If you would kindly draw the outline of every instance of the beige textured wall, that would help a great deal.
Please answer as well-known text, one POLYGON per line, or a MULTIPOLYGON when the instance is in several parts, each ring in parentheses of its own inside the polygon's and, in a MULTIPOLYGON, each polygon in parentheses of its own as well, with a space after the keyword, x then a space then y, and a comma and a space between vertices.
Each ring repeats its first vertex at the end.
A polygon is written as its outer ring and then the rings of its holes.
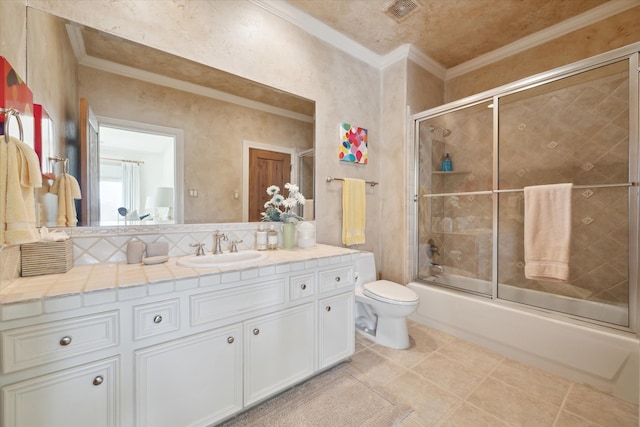
POLYGON ((80 67, 79 80, 81 97, 86 98, 96 115, 182 129, 184 133, 184 188, 198 188, 199 198, 184 197, 184 223, 227 222, 242 222, 242 204, 243 140, 303 150, 313 148, 313 124, 299 121, 205 97, 112 74, 86 67, 80 67), (241 191, 240 199, 233 199, 233 191, 241 191))
POLYGON ((383 120, 384 124, 381 128, 381 132, 384 142, 382 148, 383 168, 385 172, 380 178, 380 185, 373 190, 379 192, 381 198, 380 209, 385 225, 379 231, 379 235, 381 250, 379 254, 378 268, 381 272, 384 279, 405 283, 404 268, 407 258, 406 218, 407 214, 405 191, 407 179, 406 173, 405 148, 407 117, 406 113, 407 95, 407 61, 400 61, 383 70, 382 75, 383 92, 381 102, 383 120))
POLYGON ((640 41, 640 6, 592 25, 583 28, 523 52, 450 80, 446 81, 445 101, 449 102, 490 89, 539 73, 596 55, 623 46, 640 41))
MULTIPOLYGON (((27 46, 27 83, 34 95, 34 103, 43 105, 54 124, 54 145, 50 155, 66 157, 75 155, 75 152, 67 153, 67 146, 72 147, 77 146, 78 133, 79 101, 77 82, 78 78, 77 63, 64 26, 61 22, 50 15, 33 9, 28 9, 27 15, 28 23, 27 46), (34 36, 35 32, 42 35, 46 35, 46 43, 34 36)), ((61 172, 61 166, 56 166, 56 172, 61 172)))
POLYGON ((25 80, 27 67, 26 60, 26 10, 25 8, 26 0, 5 0, 0 2, 0 55, 6 58, 20 76, 25 80))
MULTIPOLYGON (((378 134, 380 113, 379 72, 374 68, 330 47, 298 28, 248 2, 208 1, 159 1, 147 2, 75 1, 29 0, 29 5, 95 28, 248 78, 316 101, 316 127, 315 134, 317 163, 316 204, 319 242, 339 245, 341 241, 341 188, 338 182, 326 183, 321 179, 328 175, 340 177, 362 177, 375 180, 379 179, 380 138, 378 134), (371 162, 368 166, 356 168, 338 160, 338 125, 343 120, 370 130, 371 146, 370 150, 371 162)), ((368 249, 378 251, 376 234, 380 228, 380 213, 372 208, 367 216, 368 249)), ((378 204, 377 193, 369 198, 374 207, 378 204)))

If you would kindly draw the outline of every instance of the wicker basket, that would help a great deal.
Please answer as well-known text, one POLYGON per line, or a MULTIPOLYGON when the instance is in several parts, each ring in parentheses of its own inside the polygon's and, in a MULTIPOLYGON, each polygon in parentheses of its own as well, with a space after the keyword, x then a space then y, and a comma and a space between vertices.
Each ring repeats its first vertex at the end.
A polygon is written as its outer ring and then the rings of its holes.
POLYGON ((74 261, 73 256, 73 246, 71 238, 66 240, 55 242, 39 242, 24 244, 21 247, 21 276, 25 277, 49 274, 64 273, 70 270, 73 266, 74 261))

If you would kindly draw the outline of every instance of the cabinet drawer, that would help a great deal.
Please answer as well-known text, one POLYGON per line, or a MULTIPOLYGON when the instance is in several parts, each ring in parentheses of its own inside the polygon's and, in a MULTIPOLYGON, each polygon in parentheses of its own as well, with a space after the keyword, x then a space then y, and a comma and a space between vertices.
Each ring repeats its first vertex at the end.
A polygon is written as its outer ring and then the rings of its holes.
POLYGON ((255 310, 279 305, 285 303, 285 286, 284 279, 281 279, 272 281, 243 286, 227 290, 213 292, 191 296, 190 303, 190 316, 192 325, 198 325, 228 317, 243 314, 255 310))
POLYGON ((315 278, 313 273, 299 276, 291 277, 290 282, 290 300, 295 300, 305 298, 314 295, 315 291, 315 278))
POLYGON ((350 266, 322 271, 319 273, 320 283, 320 292, 324 292, 345 287, 349 287, 353 285, 353 267, 350 266))
POLYGON ((118 345, 119 341, 118 332, 118 311, 104 313, 14 329, 2 332, 2 364, 3 372, 6 373, 28 368, 118 345))
POLYGON ((134 309, 134 339, 136 340, 168 332, 179 330, 179 299, 174 299, 170 300, 135 306, 134 309))

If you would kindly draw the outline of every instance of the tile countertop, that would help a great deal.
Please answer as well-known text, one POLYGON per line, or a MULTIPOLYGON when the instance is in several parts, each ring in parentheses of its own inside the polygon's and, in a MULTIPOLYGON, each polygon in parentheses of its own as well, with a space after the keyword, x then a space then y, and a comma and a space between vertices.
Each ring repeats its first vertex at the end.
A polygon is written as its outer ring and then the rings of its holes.
MULTIPOLYGON (((346 248, 319 244, 314 247, 305 249, 266 251, 268 255, 267 259, 252 265, 214 268, 187 268, 178 266, 177 262, 181 257, 172 257, 165 263, 154 265, 115 263, 107 263, 76 266, 66 273, 17 278, 12 280, 3 281, 0 285, 0 320, 5 320, 124 300, 188 289, 211 286, 216 284, 259 277, 277 273, 306 268, 309 261, 327 258, 327 265, 342 261, 342 256, 351 256, 359 251, 346 248), (277 267, 282 264, 290 264, 283 271, 277 267)), ((323 265, 321 261, 314 265, 323 265)))

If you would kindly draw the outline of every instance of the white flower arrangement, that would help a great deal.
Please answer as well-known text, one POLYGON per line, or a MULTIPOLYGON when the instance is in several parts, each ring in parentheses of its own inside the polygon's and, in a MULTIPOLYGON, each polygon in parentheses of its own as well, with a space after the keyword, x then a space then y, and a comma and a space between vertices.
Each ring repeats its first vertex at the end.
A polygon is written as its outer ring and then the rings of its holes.
POLYGON ((298 205, 304 205, 305 201, 305 197, 299 192, 299 188, 296 184, 287 183, 285 186, 289 193, 287 198, 280 194, 280 188, 275 185, 269 186, 265 192, 272 197, 269 201, 265 203, 264 207, 266 211, 261 213, 263 221, 278 221, 286 223, 296 223, 302 219, 294 210, 298 205))

